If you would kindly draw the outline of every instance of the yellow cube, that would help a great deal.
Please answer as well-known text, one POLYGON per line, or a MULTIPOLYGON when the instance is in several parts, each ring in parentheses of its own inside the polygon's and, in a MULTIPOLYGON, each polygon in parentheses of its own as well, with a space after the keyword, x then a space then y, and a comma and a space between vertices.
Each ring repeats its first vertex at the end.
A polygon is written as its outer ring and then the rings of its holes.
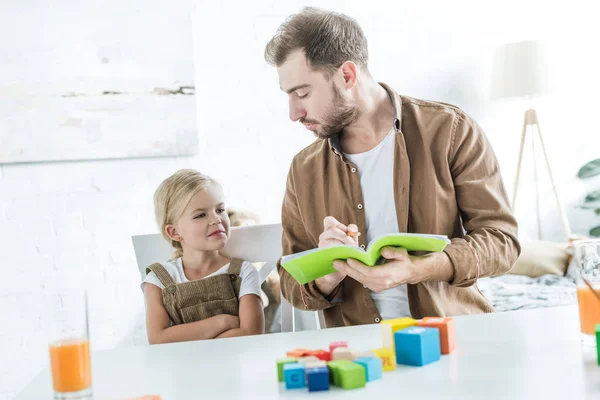
POLYGON ((389 348, 382 348, 378 349, 371 350, 374 355, 382 360, 383 370, 384 372, 396 370, 396 356, 395 351, 389 348))
POLYGON ((417 325, 418 321, 412 318, 404 317, 405 318, 400 318, 388 320, 384 320, 380 322, 381 329, 382 335, 382 343, 383 347, 392 349, 395 353, 394 334, 395 332, 412 326, 417 325))

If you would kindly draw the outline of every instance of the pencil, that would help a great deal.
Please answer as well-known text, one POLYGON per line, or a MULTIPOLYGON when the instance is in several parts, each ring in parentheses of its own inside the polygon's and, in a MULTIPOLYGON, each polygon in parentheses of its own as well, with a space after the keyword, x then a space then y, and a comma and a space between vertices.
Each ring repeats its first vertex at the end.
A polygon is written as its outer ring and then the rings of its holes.
POLYGON ((360 236, 361 234, 360 232, 348 231, 347 232, 346 231, 347 235, 347 236, 356 237, 360 236))

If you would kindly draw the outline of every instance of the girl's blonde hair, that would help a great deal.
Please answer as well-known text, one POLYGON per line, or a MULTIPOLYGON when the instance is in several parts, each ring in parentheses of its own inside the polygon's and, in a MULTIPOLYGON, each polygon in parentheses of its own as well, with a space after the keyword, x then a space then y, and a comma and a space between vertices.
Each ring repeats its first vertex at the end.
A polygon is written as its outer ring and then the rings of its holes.
POLYGON ((165 229, 167 225, 176 223, 193 197, 200 191, 211 185, 218 185, 218 182, 210 177, 192 169, 181 169, 163 181, 154 193, 154 205, 156 221, 164 238, 170 243, 174 250, 173 258, 180 258, 183 254, 182 246, 180 242, 173 240, 168 236, 165 229))

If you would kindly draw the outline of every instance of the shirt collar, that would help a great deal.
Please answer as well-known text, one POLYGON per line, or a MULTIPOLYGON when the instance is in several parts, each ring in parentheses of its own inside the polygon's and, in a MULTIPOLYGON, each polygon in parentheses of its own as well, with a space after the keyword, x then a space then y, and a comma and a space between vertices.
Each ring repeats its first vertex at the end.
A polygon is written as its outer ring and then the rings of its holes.
MULTIPOLYGON (((379 82, 380 85, 385 89, 389 96, 392 103, 394 117, 393 126, 396 132, 399 133, 401 128, 401 109, 402 103, 401 99, 396 92, 385 83, 379 82)), ((340 135, 339 133, 334 136, 328 139, 328 142, 332 151, 337 155, 342 156, 342 151, 341 146, 340 135)))

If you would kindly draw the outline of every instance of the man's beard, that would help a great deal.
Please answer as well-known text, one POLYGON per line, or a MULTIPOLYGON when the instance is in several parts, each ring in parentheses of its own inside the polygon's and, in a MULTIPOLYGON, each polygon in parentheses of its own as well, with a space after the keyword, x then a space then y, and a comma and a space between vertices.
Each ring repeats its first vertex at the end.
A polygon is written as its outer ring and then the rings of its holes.
MULTIPOLYGON (((340 90, 332 82, 333 100, 332 104, 325 114, 324 119, 325 123, 321 124, 321 129, 314 131, 316 136, 322 139, 328 139, 340 133, 346 127, 358 120, 361 114, 358 108, 350 104, 343 96, 340 90)), ((317 121, 311 120, 302 120, 299 122, 306 123, 318 123, 317 121)))

